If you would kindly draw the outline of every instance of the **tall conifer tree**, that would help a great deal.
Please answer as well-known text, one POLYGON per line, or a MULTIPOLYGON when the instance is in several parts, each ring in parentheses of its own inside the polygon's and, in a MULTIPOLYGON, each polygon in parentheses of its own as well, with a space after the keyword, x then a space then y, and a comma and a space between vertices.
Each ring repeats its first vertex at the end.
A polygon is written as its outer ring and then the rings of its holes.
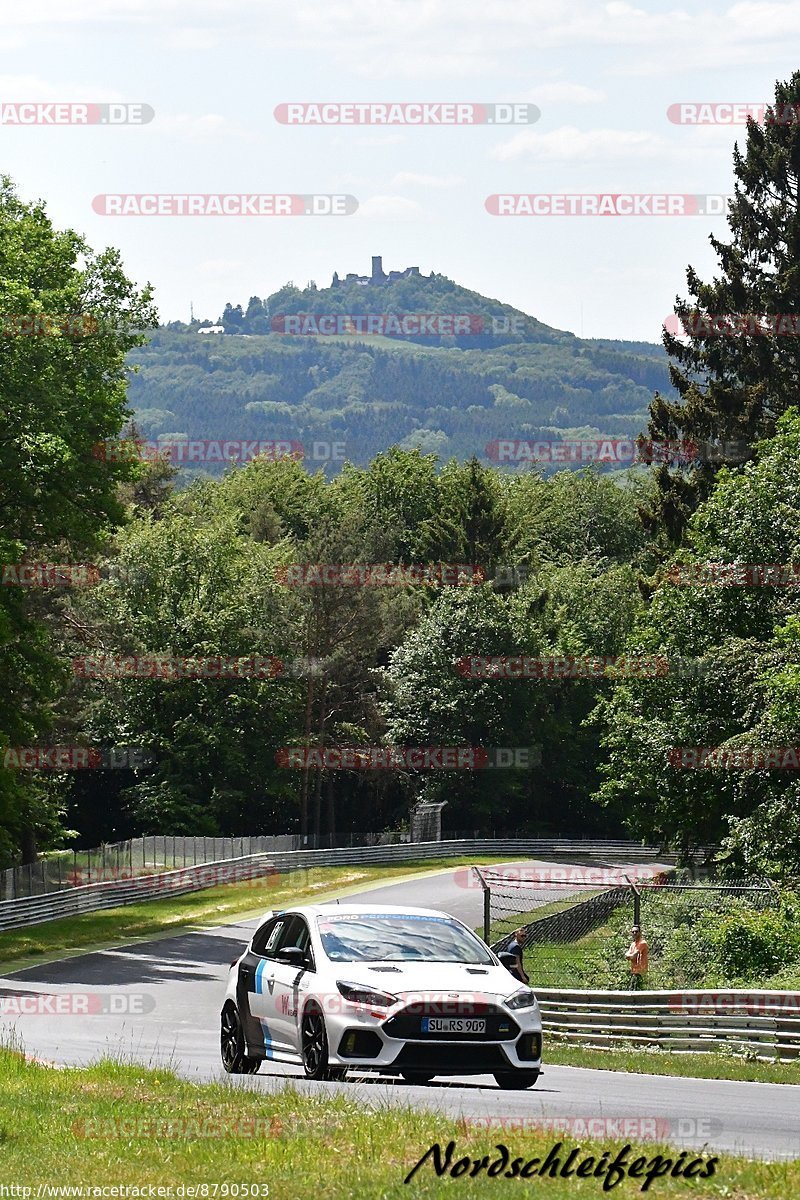
POLYGON ((662 341, 671 359, 670 374, 679 396, 673 401, 657 393, 651 405, 648 435, 655 442, 686 440, 699 446, 689 470, 663 462, 657 469, 655 501, 640 513, 646 527, 677 544, 693 511, 709 493, 719 464, 748 458, 756 441, 773 435, 779 414, 799 400, 800 356, 800 72, 795 72, 788 82, 776 83, 774 104, 767 109, 763 125, 749 118, 744 153, 735 145, 733 159, 735 182, 727 218, 731 236, 726 242, 712 235, 710 240, 719 260, 719 272, 711 282, 703 283, 691 266, 686 269, 689 300, 676 299, 677 333, 665 331, 662 341))

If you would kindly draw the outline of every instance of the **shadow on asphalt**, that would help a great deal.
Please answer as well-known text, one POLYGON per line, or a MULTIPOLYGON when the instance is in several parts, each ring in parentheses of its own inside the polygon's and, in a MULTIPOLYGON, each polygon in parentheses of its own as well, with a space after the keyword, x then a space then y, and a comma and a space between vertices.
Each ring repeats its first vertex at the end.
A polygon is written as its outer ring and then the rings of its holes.
MULTIPOLYGON (((345 1089, 348 1084, 355 1086, 367 1085, 378 1086, 392 1086, 400 1089, 419 1088, 436 1091, 461 1090, 479 1090, 507 1091, 494 1083, 472 1083, 459 1080, 435 1079, 427 1084, 410 1083, 397 1077, 366 1074, 361 1075, 353 1072, 342 1085, 345 1089)), ((260 1079, 280 1079, 287 1083, 302 1082, 312 1084, 303 1073, 291 1074, 264 1071, 263 1067, 256 1075, 251 1077, 254 1081, 260 1079)), ((555 1094, 558 1089, 535 1086, 531 1088, 514 1092, 519 1096, 526 1093, 555 1094)))
POLYGON ((239 957, 247 941, 241 937, 227 937, 202 933, 194 933, 186 935, 81 955, 70 959, 25 968, 7 975, 5 979, 48 984, 91 984, 107 986, 155 983, 179 980, 221 980, 220 970, 208 971, 206 967, 228 967, 233 959, 239 957))

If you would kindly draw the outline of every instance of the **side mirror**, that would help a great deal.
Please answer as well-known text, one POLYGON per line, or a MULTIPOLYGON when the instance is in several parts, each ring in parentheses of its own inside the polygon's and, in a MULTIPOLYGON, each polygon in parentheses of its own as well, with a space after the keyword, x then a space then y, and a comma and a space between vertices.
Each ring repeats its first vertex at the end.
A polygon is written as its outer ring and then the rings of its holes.
POLYGON ((306 951, 298 946, 281 948, 276 955, 277 960, 288 965, 295 966, 299 968, 307 965, 308 960, 306 951))
POLYGON ((515 970, 517 963, 517 959, 515 955, 507 951, 502 951, 497 955, 502 965, 506 967, 506 969, 512 972, 515 970))

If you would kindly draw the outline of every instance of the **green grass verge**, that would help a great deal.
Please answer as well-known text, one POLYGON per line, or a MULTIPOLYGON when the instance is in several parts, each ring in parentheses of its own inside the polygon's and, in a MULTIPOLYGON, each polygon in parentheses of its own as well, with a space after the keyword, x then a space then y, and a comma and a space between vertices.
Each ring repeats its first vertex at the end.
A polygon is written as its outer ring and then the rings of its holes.
POLYGON ((179 896, 172 896, 49 922, 41 925, 0 933, 0 974, 11 968, 51 960, 70 952, 114 946, 129 940, 164 936, 193 927, 206 927, 226 923, 237 917, 252 917, 281 904, 303 901, 308 902, 371 885, 392 882, 413 875, 432 873, 448 868, 485 862, 485 856, 433 860, 389 866, 362 867, 302 868, 284 875, 273 875, 240 883, 226 884, 179 896))
POLYGON ((560 943, 544 943, 527 947, 523 959, 527 971, 534 987, 549 988, 592 988, 597 986, 592 979, 592 956, 604 943, 609 935, 609 927, 604 924, 571 942, 560 943))
MULTIPOLYGON (((455 1185, 449 1174, 438 1179, 429 1160, 406 1186, 403 1180, 433 1144, 456 1141, 451 1163, 462 1157, 498 1159, 497 1143, 507 1145, 511 1158, 544 1160, 554 1143, 562 1142, 561 1161, 577 1146, 581 1156, 614 1156, 624 1143, 579 1141, 544 1130, 477 1130, 448 1115, 391 1105, 371 1112, 355 1096, 301 1096, 290 1087, 275 1093, 184 1082, 168 1072, 104 1061, 90 1068, 52 1071, 6 1049, 0 1051, 2 1182, 31 1188, 34 1199, 39 1185, 158 1188, 208 1184, 208 1199, 246 1196, 241 1185, 268 1184, 270 1200, 397 1200, 401 1197, 438 1197, 457 1193, 466 1198, 504 1195, 504 1181, 462 1174, 455 1185)), ((720 1155, 712 1178, 687 1181, 669 1176, 656 1180, 647 1195, 701 1198, 726 1196, 740 1200, 782 1200, 800 1193, 800 1162, 762 1163, 720 1155)), ((600 1179, 528 1178, 539 1196, 604 1196, 600 1179)), ((680 1152, 643 1141, 633 1145, 628 1161, 641 1156, 650 1162, 658 1152, 675 1162, 680 1152)), ((616 1197, 641 1196, 644 1179, 626 1179, 612 1191, 616 1197)), ((692 1151, 682 1161, 685 1166, 696 1156, 692 1151)))
MULTIPOLYGON (((585 988, 593 986, 591 979, 592 953, 598 949, 611 934, 610 925, 604 923, 571 942, 546 942, 530 944, 523 949, 523 962, 533 987, 548 988, 585 988)), ((517 928, 572 906, 566 901, 557 901, 543 909, 520 915, 515 919, 504 919, 491 927, 490 945, 517 928)), ((482 936, 482 925, 474 931, 482 936)))
MULTIPOLYGON (((516 929, 556 914, 572 907, 593 895, 600 893, 599 892, 580 895, 573 894, 562 899, 544 903, 530 911, 518 913, 511 913, 493 920, 490 926, 490 943, 493 943, 515 931, 516 929)), ((479 936, 483 937, 483 924, 474 929, 479 936)))
POLYGON ((800 1084, 800 1061, 757 1061, 747 1054, 706 1052, 684 1053, 645 1049, 621 1042, 619 1047, 592 1049, 559 1041, 556 1035, 544 1032, 544 1057, 547 1064, 571 1066, 642 1074, 787 1084, 800 1084))

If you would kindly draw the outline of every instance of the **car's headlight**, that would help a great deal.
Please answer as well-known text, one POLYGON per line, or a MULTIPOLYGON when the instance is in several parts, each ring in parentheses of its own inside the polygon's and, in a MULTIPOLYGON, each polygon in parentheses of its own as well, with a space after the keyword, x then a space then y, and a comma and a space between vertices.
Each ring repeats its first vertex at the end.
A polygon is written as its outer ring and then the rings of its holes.
POLYGON ((536 1007, 537 1001, 534 992, 527 988, 522 988, 503 1001, 507 1007, 513 1010, 518 1010, 536 1007))
POLYGON ((337 981, 337 987, 341 995, 347 1000, 353 1003, 365 1005, 369 1007, 387 1009, 397 1003, 398 998, 390 994, 370 988, 369 986, 341 981, 337 981))

